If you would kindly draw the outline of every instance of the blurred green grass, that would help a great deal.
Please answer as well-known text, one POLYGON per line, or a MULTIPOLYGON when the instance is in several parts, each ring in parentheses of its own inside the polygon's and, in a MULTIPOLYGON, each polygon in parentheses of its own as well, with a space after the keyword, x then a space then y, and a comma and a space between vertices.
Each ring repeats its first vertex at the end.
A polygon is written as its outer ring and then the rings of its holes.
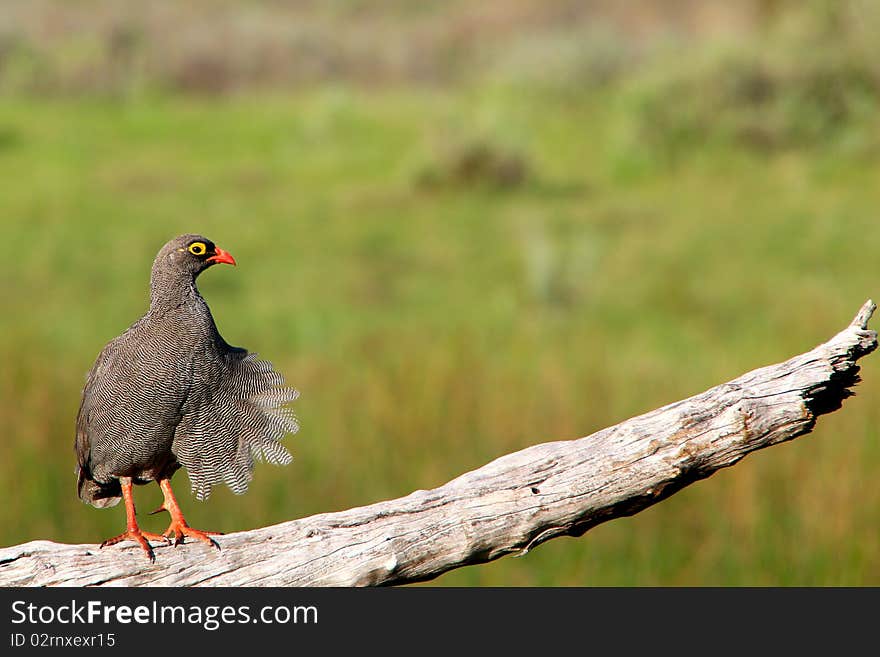
MULTIPOLYGON (((0 443, 0 478, 8 499, 0 508, 0 545, 39 539, 92 543, 120 531, 122 510, 96 510, 79 503, 74 491, 73 425, 85 374, 101 347, 144 312, 151 259, 166 239, 186 231, 202 232, 235 255, 240 267, 210 270, 199 282, 225 338, 271 360, 303 394, 295 406, 304 428, 287 442, 296 460, 287 468, 259 465, 249 493, 239 498, 220 488, 206 504, 189 499, 184 472, 174 479, 192 526, 230 532, 364 504, 436 485, 505 453, 540 442, 581 436, 815 346, 845 326, 865 298, 878 295, 875 255, 880 247, 880 174, 874 148, 840 148, 846 134, 866 134, 877 120, 862 112, 854 133, 810 134, 811 141, 766 149, 708 132, 671 130, 660 142, 643 138, 665 87, 635 85, 526 93, 514 83, 455 88, 362 90, 339 84, 297 94, 265 93, 217 98, 146 95, 131 99, 5 97, 0 105, 0 308, 0 411, 5 437, 0 443), (455 167, 474 146, 523 162, 523 177, 507 185, 482 168, 455 167)), ((557 539, 524 556, 448 573, 435 582, 444 585, 880 585, 880 491, 871 483, 879 463, 877 366, 871 356, 864 361, 864 381, 840 411, 821 419, 813 435, 757 454, 636 516, 597 527, 580 539, 557 539)), ((157 487, 135 492, 142 511, 159 505, 157 487)), ((146 528, 162 528, 165 518, 145 519, 146 528)))

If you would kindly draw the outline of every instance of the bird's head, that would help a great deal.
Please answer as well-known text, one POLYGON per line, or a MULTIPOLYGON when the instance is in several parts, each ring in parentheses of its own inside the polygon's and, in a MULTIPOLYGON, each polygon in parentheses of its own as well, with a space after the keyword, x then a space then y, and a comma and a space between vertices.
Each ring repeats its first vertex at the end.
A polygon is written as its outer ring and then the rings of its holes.
POLYGON ((194 286, 195 278, 203 271, 214 264, 223 263, 235 265, 235 260, 229 253, 217 246, 206 237, 195 234, 186 234, 175 238, 164 245, 157 255, 152 266, 150 285, 151 293, 151 306, 158 304, 173 305, 194 286))
POLYGON ((217 246, 209 239, 203 236, 195 234, 184 234, 170 241, 162 248, 156 258, 153 269, 162 268, 170 273, 189 274, 194 277, 212 265, 222 263, 236 265, 235 260, 228 252, 217 246))

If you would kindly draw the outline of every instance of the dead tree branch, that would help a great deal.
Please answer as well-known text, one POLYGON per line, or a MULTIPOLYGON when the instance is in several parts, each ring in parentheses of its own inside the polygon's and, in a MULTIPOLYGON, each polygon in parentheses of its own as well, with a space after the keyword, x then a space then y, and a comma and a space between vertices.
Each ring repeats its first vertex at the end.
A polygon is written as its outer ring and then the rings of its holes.
POLYGON ((817 348, 778 364, 757 369, 693 397, 666 406, 576 440, 542 443, 505 456, 432 490, 418 490, 405 497, 335 513, 329 513, 219 537, 223 549, 218 552, 200 543, 156 549, 156 562, 150 565, 139 546, 128 543, 101 550, 94 544, 68 545, 39 540, 0 550, 0 586, 124 586, 145 585, 218 586, 390 585, 431 579, 453 568, 490 561, 509 554, 519 554, 561 534, 578 536, 599 523, 635 513, 743 458, 749 453, 811 432, 818 416, 838 409, 859 380, 857 360, 877 348, 877 334, 866 326, 876 306, 868 300, 848 327, 817 348))

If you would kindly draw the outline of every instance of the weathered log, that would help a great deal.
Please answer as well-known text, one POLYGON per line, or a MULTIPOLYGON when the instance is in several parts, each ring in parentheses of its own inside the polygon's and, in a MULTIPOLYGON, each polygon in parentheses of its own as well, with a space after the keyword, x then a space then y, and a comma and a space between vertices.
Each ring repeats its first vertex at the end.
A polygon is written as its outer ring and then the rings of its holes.
POLYGON ((432 490, 418 490, 402 498, 218 537, 223 550, 217 551, 201 543, 156 548, 156 563, 147 562, 140 547, 130 542, 102 550, 95 544, 69 545, 39 540, 0 550, 0 586, 90 586, 178 585, 189 586, 391 585, 431 579, 453 568, 490 561, 509 554, 519 554, 560 535, 580 535, 601 522, 635 513, 743 458, 746 454, 811 432, 819 415, 838 409, 859 380, 857 360, 877 348, 877 333, 866 328, 876 305, 867 301, 847 328, 817 348, 776 365, 758 369, 692 397, 666 406, 576 440, 542 443, 505 456, 432 490))

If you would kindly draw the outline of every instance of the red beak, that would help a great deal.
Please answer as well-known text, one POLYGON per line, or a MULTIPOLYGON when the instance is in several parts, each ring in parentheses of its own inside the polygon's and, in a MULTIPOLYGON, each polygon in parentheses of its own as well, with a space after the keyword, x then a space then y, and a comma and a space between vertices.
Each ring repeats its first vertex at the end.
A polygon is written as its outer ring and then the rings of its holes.
POLYGON ((215 254, 207 259, 206 261, 210 263, 220 263, 229 264, 234 266, 237 264, 231 254, 219 247, 215 247, 215 254))

